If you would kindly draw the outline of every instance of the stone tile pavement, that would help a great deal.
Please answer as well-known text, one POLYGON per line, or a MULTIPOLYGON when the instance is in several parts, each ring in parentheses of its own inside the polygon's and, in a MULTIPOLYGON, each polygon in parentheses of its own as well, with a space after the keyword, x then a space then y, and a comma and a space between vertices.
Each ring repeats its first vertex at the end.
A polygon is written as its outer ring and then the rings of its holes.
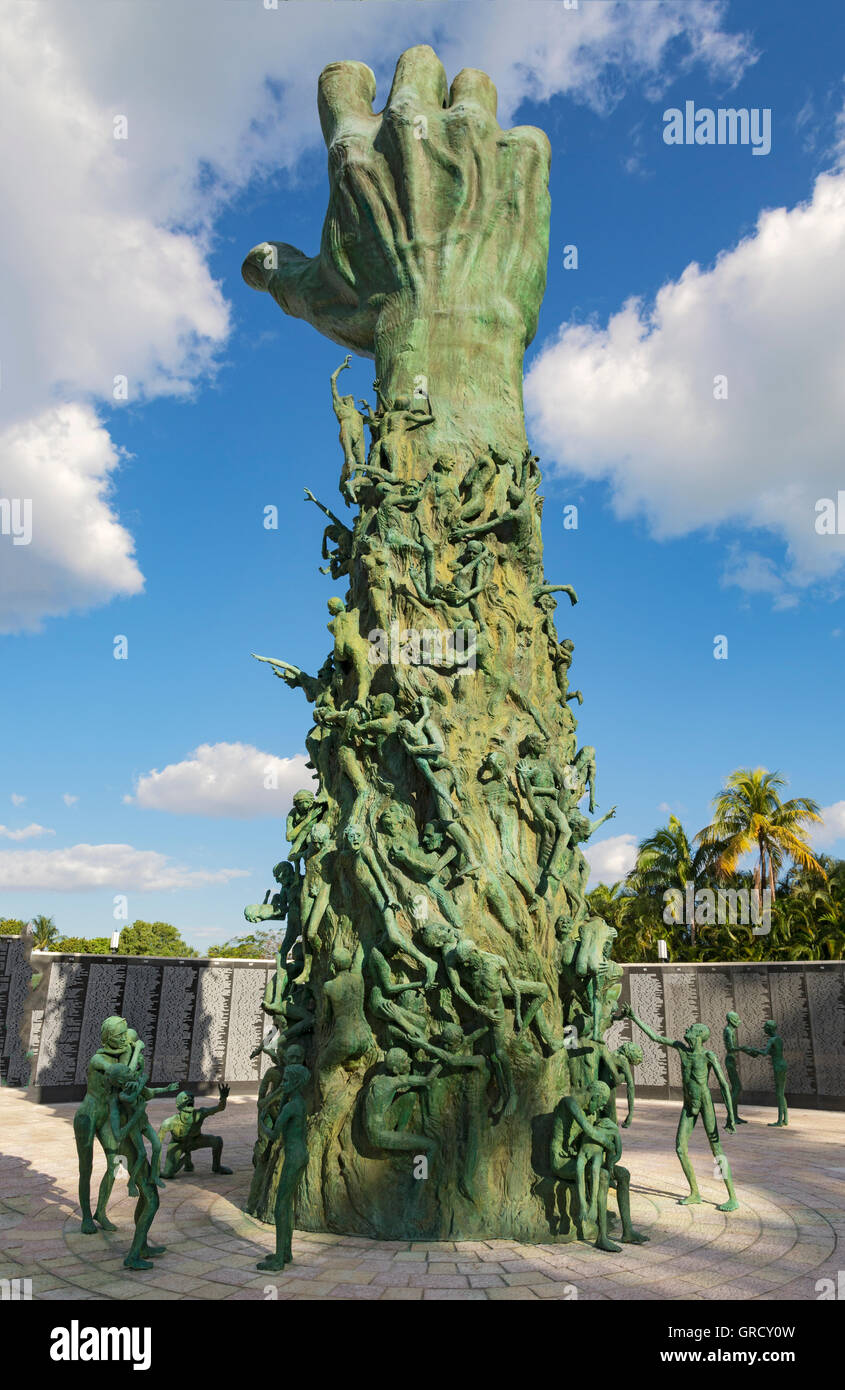
MULTIPOLYGON (((741 1206, 737 1213, 721 1214, 714 1205, 725 1197, 703 1134, 697 1130, 690 1146, 705 1203, 694 1208, 677 1205, 686 1188, 673 1150, 678 1104, 639 1100, 632 1129, 625 1131, 625 1164, 631 1169, 634 1222, 651 1240, 613 1256, 580 1244, 528 1246, 509 1240, 428 1243, 374 1241, 359 1237, 298 1233, 294 1238, 294 1263, 281 1274, 260 1273, 254 1266, 273 1246, 273 1231, 240 1211, 249 1187, 255 1111, 251 1097, 232 1097, 216 1128, 225 1138, 224 1161, 236 1170, 232 1177, 212 1177, 208 1154, 199 1154, 195 1173, 168 1184, 153 1229, 154 1240, 169 1247, 152 1272, 127 1272, 121 1262, 130 1242, 132 1203, 124 1183, 116 1183, 109 1212, 118 1232, 84 1236, 79 1231, 71 1105, 37 1106, 21 1090, 0 1089, 0 1278, 30 1278, 36 1300, 260 1300, 264 1299, 427 1300, 816 1300, 816 1282, 845 1268, 845 1112, 791 1111, 788 1130, 767 1129, 773 1111, 746 1106, 747 1125, 725 1139, 741 1206)), ((150 1116, 157 1125, 173 1106, 168 1100, 150 1103, 150 1116)), ((104 1161, 96 1149, 94 1183, 99 1183, 104 1161)))

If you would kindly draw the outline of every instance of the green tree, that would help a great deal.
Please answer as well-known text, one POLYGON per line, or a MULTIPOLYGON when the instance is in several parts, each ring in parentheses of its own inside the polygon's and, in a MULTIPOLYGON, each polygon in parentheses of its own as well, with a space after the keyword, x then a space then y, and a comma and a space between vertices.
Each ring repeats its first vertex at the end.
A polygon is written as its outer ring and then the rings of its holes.
POLYGON ((187 945, 173 925, 159 921, 151 923, 138 919, 121 931, 118 949, 119 954, 142 956, 162 956, 186 958, 196 957, 198 953, 187 945))
MULTIPOLYGON (((668 824, 659 828, 638 845, 635 867, 628 879, 628 885, 636 894, 650 899, 666 935, 663 915, 666 903, 664 894, 673 890, 680 891, 685 897, 688 884, 692 886, 693 894, 701 883, 707 853, 702 849, 694 850, 679 817, 670 814, 668 824)), ((694 920, 687 924, 689 932, 689 945, 696 947, 696 924, 694 920)))
POLYGON ((34 949, 42 951, 51 949, 53 943, 60 935, 53 918, 41 914, 32 919, 34 949))
POLYGON ((110 939, 106 937, 85 938, 70 936, 59 937, 52 942, 48 949, 54 952, 61 952, 91 954, 110 954, 110 939))
POLYGON ((795 864, 790 867, 781 884, 776 914, 783 939, 782 954, 789 959, 841 959, 845 953, 845 861, 819 854, 818 861, 821 871, 795 864))
POLYGON ((227 942, 209 947, 208 957, 233 958, 272 959, 281 943, 283 932, 277 933, 268 930, 264 930, 233 938, 227 942))
POLYGON ((0 936, 18 936, 25 927, 26 923, 18 919, 6 918, 0 918, 0 936))
POLYGON ((751 851, 758 857, 752 880, 759 910, 762 910, 762 894, 768 889, 775 903, 777 876, 786 859, 824 877, 824 871, 813 855, 806 841, 804 828, 807 823, 821 821, 818 803, 805 797, 781 801, 779 790, 788 784, 780 774, 759 769, 735 769, 713 801, 714 819, 695 836, 717 877, 724 881, 735 872, 739 860, 751 851))

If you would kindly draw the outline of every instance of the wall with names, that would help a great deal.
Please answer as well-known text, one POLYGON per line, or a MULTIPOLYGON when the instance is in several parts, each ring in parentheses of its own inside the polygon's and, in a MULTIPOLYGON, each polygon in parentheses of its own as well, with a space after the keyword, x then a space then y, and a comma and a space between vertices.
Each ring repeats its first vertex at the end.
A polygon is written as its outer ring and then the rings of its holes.
MULTIPOLYGON (((154 1086, 177 1081, 198 1092, 213 1091, 223 1080, 235 1090, 254 1090, 270 1063, 268 1057, 249 1058, 270 1025, 259 1007, 273 967, 269 961, 152 958, 33 953, 30 963, 19 938, 0 938, 0 1078, 6 1085, 25 1086, 30 1079, 40 1100, 77 1100, 84 1093, 87 1065, 98 1044, 102 1021, 111 1014, 122 1014, 145 1041, 145 1058, 154 1086), (33 970, 41 973, 40 985, 32 991, 33 970)), ((788 1063, 787 1098, 798 1107, 845 1108, 845 962, 626 965, 621 998, 661 1035, 680 1039, 691 1022, 706 1022, 712 1034, 708 1045, 723 1062, 725 1014, 733 1009, 740 1016, 739 1043, 755 1047, 764 1046, 763 1022, 770 1017, 778 1022, 788 1063)), ((611 1027, 607 1040, 614 1046, 631 1037, 642 1045, 645 1060, 635 1073, 638 1092, 645 1097, 677 1097, 680 1093, 680 1069, 676 1052, 653 1042, 626 1019, 611 1027)), ((744 1099, 751 1103, 773 1103, 771 1062, 741 1055, 739 1065, 744 1099)))

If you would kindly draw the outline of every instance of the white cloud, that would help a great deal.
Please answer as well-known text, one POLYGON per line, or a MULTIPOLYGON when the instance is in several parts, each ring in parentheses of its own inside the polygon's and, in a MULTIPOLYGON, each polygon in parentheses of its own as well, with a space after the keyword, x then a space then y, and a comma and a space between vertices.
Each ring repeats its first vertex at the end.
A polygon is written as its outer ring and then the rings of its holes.
POLYGON ((12 793, 10 799, 13 805, 18 806, 22 805, 26 801, 26 797, 23 795, 12 793))
MULTIPOLYGON (((521 6, 502 0, 451 6, 445 38, 442 3, 380 4, 376 26, 371 5, 333 5, 326 24, 327 5, 281 4, 277 10, 220 0, 97 5, 95 25, 89 0, 43 0, 37 5, 10 2, 0 10, 4 79, 0 95, 0 135, 5 173, 0 259, 7 335, 14 348, 5 361, 0 407, 0 454, 6 495, 33 500, 32 544, 0 546, 0 632, 37 630, 42 620, 141 592, 143 583, 130 534, 116 512, 113 488, 119 460, 103 410, 114 408, 114 377, 126 376, 129 405, 164 396, 185 396, 213 372, 230 330, 229 308, 207 265, 216 216, 255 175, 294 170, 303 151, 321 146, 314 91, 317 72, 340 55, 363 58, 377 70, 383 95, 396 57, 407 45, 433 40, 452 75, 463 65, 487 68, 498 82, 504 122, 526 95, 543 100, 562 92, 601 111, 610 109, 634 81, 656 91, 665 78, 698 62, 730 83, 752 58, 745 38, 724 32, 725 6, 704 0, 610 0, 567 11, 557 1, 521 6), (128 139, 114 140, 115 117, 126 117, 128 139)), ((241 257, 260 237, 286 238, 281 225, 246 231, 230 258, 235 283, 241 257)))
MULTIPOLYGON (((731 85, 756 58, 748 38, 722 29, 728 6, 703 0, 582 0, 578 10, 565 10, 558 0, 516 6, 512 0, 493 0, 483 5, 469 3, 450 9, 448 33, 442 33, 442 6, 415 6, 434 22, 427 33, 407 37, 409 42, 432 41, 451 77, 464 65, 488 70, 498 88, 500 121, 510 121, 522 99, 544 101, 562 93, 602 114, 613 109, 632 85, 641 84, 654 100, 671 78, 699 63, 713 76, 731 85)), ((398 55, 388 47, 391 58, 398 55)))
POLYGON ((814 825, 811 830, 811 836, 815 845, 821 848, 830 848, 837 840, 845 839, 845 799, 826 807, 821 808, 820 813, 823 819, 823 823, 814 825))
POLYGON ((0 633, 39 629, 44 617, 62 615, 114 596, 140 593, 144 582, 133 557, 134 546, 130 534, 119 522, 109 500, 119 456, 108 434, 89 405, 70 404, 45 410, 36 417, 10 427, 0 434, 4 495, 31 499, 32 539, 28 546, 0 545, 0 633))
POLYGON ((63 802, 69 808, 78 802, 79 796, 66 793, 62 797, 63 802))
POLYGON ((241 743, 202 744, 182 762, 168 765, 160 771, 154 770, 138 779, 134 795, 124 797, 124 801, 145 808, 180 814, 240 818, 277 817, 289 809, 293 793, 300 788, 314 788, 311 771, 305 767, 306 757, 303 753, 290 758, 281 758, 241 743))
POLYGON ((625 877, 634 866, 638 841, 636 836, 630 833, 625 833, 586 845, 583 852, 590 866, 590 883, 604 882, 612 885, 625 877))
POLYGON ((728 558, 724 567, 721 579, 723 586, 735 586, 750 594, 766 594, 770 596, 776 609, 788 609, 796 606, 799 600, 797 592, 789 584, 787 579, 772 559, 752 549, 742 549, 738 544, 728 547, 728 558))
POLYGON ((754 231, 707 269, 691 263, 677 281, 664 284, 652 305, 630 298, 603 329, 595 324, 565 324, 536 360, 526 380, 526 401, 540 447, 565 470, 610 481, 617 516, 646 515, 657 538, 679 537, 701 528, 733 527, 725 581, 773 597, 778 606, 789 606, 802 586, 830 577, 845 563, 845 536, 816 534, 816 500, 835 497, 842 484, 842 440, 845 435, 845 339, 841 330, 845 317, 845 172, 821 174, 807 203, 762 212, 754 231), (757 553, 738 552, 736 529, 762 528, 786 543, 787 560, 779 566, 757 553), (728 399, 714 399, 715 376, 728 376, 728 399))
POLYGON ((36 823, 32 823, 28 826, 14 830, 0 824, 0 837, 14 841, 21 841, 46 835, 55 835, 55 830, 43 827, 36 823))
POLYGON ((80 844, 69 848, 46 851, 26 850, 0 852, 0 888, 8 890, 79 891, 100 888, 114 888, 123 891, 149 891, 193 888, 228 882, 236 878, 250 876, 248 871, 239 869, 193 870, 173 862, 164 854, 136 849, 126 844, 94 845, 80 844))

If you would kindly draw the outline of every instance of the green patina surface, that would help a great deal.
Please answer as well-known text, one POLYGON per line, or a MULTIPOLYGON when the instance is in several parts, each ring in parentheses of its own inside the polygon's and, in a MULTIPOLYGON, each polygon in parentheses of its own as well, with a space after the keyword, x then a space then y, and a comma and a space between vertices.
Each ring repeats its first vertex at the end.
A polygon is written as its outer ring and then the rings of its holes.
POLYGON ((260 658, 314 707, 307 745, 316 786, 298 793, 286 827, 289 853, 274 870, 277 890, 245 916, 286 922, 285 937, 263 1007, 277 1030, 264 1044, 275 1065, 262 1084, 250 1212, 277 1223, 279 1262, 288 1258, 292 1202, 300 1227, 390 1238, 514 1237, 525 1240, 607 1238, 607 1193, 616 1188, 624 1240, 633 1240, 613 1092, 623 1083, 631 1106, 637 1049, 613 1054, 603 1039, 619 997, 621 969, 610 960, 614 930, 588 912, 583 843, 608 816, 596 817, 596 754, 578 741, 568 676, 574 645, 555 626, 556 592, 575 604, 572 586, 548 582, 543 566, 541 475, 525 437, 521 373, 544 291, 549 229, 549 141, 535 128, 500 129, 490 78, 466 69, 451 84, 432 49, 418 46, 401 55, 385 111, 373 114, 374 76, 361 62, 334 63, 319 78, 319 111, 328 148, 330 196, 320 251, 314 259, 281 242, 262 243, 244 261, 244 279, 351 352, 376 359, 373 403, 340 393, 348 356, 329 383, 343 453, 338 514, 306 490, 304 499, 324 512, 323 571, 347 590, 328 600, 329 656, 313 677, 287 659, 260 658))

